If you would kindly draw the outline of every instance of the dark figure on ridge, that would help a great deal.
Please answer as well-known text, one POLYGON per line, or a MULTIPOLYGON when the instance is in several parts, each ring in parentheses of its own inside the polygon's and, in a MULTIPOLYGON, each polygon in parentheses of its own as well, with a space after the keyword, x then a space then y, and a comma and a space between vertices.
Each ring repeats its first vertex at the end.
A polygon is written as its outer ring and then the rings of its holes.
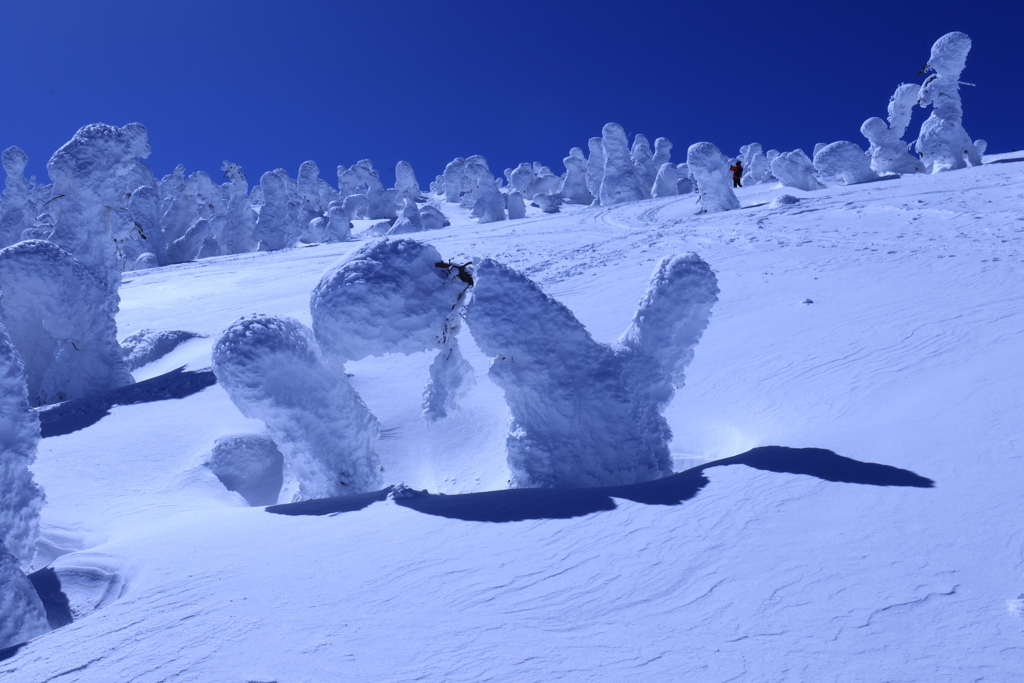
POLYGON ((733 182, 733 188, 742 187, 741 183, 741 179, 743 174, 743 169, 741 160, 737 160, 735 165, 729 167, 732 172, 733 182))

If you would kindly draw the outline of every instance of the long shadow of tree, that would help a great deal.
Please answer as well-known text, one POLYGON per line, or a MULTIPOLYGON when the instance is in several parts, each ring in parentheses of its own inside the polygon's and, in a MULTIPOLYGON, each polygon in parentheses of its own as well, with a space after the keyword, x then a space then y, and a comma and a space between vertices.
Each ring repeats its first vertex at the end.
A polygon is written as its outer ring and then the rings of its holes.
POLYGON ((271 506, 266 509, 270 512, 289 515, 327 515, 358 510, 386 499, 393 490, 395 503, 422 513, 467 521, 506 522, 543 519, 564 519, 615 509, 615 497, 650 505, 678 505, 695 497, 709 482, 704 471, 714 467, 739 464, 765 471, 806 475, 827 481, 865 485, 931 488, 934 482, 911 471, 876 463, 863 462, 841 456, 829 450, 813 448, 796 449, 776 446, 754 448, 743 454, 712 462, 654 481, 631 485, 582 489, 513 489, 455 495, 443 495, 387 489, 370 493, 271 506))

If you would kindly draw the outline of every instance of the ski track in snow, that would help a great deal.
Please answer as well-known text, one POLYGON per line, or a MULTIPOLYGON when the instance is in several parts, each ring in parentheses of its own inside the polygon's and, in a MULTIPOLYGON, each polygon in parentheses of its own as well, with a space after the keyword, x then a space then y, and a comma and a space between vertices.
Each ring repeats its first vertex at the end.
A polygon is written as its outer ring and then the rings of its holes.
MULTIPOLYGON (((521 270, 569 307, 599 341, 612 342, 625 328, 658 258, 695 250, 717 271, 722 294, 681 390, 668 410, 675 455, 688 466, 770 444, 827 448, 849 458, 904 468, 935 481, 935 489, 840 483, 731 465, 707 469, 708 485, 689 501, 667 507, 616 499, 616 508, 579 517, 503 523, 469 522, 424 514, 388 501, 327 517, 289 517, 249 508, 201 465, 216 437, 263 430, 261 423, 243 419, 218 385, 181 399, 115 406, 94 425, 43 441, 34 471, 47 493, 43 534, 70 551, 56 566, 96 552, 123 573, 123 597, 32 642, 0 665, 3 681, 617 681, 629 679, 715 681, 1013 681, 1024 664, 1024 620, 1011 607, 1024 588, 1022 393, 1024 165, 1003 162, 975 169, 809 192, 763 186, 742 189, 739 211, 699 216, 692 197, 673 198, 602 208, 568 207, 559 215, 480 225, 446 204, 453 226, 422 235, 450 259, 491 256, 521 270), (783 192, 801 198, 791 207, 770 210, 766 203, 783 192)), ((387 481, 447 493, 503 488, 507 410, 470 335, 463 333, 464 353, 476 370, 476 384, 458 415, 432 425, 418 418, 428 356, 370 358, 347 366, 355 386, 388 433, 378 446, 387 481)), ((240 315, 258 312, 309 319, 309 293, 325 269, 359 242, 204 260, 130 275, 121 291, 120 337, 145 328, 215 335, 240 315)), ((191 371, 209 367, 210 343, 198 339, 174 353, 191 371)))

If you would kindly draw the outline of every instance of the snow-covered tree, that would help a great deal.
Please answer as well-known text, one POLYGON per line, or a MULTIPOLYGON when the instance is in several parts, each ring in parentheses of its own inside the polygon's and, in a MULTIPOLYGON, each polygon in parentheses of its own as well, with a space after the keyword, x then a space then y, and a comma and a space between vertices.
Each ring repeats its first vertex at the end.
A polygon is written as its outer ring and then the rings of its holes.
POLYGON ((670 140, 664 137, 660 137, 656 139, 654 152, 652 160, 656 169, 660 169, 665 163, 671 162, 671 152, 673 144, 670 140))
POLYGON ((792 152, 782 153, 771 162, 771 172, 783 186, 791 187, 808 191, 821 190, 825 186, 818 181, 813 163, 801 149, 797 149, 792 152))
POLYGON ((443 178, 444 192, 447 202, 454 203, 459 203, 461 198, 463 179, 466 163, 466 159, 459 157, 447 164, 443 174, 443 178))
POLYGON ((966 59, 971 47, 971 39, 963 32, 951 32, 938 39, 932 46, 930 60, 923 70, 935 72, 926 79, 919 92, 919 102, 922 107, 933 106, 932 113, 922 126, 915 146, 927 171, 932 173, 979 165, 983 162, 962 124, 963 111, 959 92, 960 76, 966 65, 966 59))
POLYGON ((409 239, 384 238, 368 244, 335 264, 327 271, 313 290, 310 304, 313 331, 326 357, 339 364, 369 356, 380 356, 391 353, 407 354, 440 348, 451 327, 450 320, 468 285, 442 267, 443 259, 434 247, 409 239))
POLYGON ((600 205, 609 206, 619 203, 637 201, 645 198, 645 194, 637 177, 626 135, 622 127, 616 123, 607 123, 602 130, 602 148, 605 156, 604 165, 604 172, 599 193, 600 205))
POLYGON ((431 379, 424 396, 425 415, 433 420, 452 409, 466 379, 458 374, 470 371, 468 364, 461 362, 456 339, 461 323, 459 305, 470 285, 470 278, 460 266, 445 263, 434 247, 411 240, 387 238, 368 244, 331 267, 314 289, 310 304, 314 333, 326 357, 336 366, 369 356, 438 350, 431 372, 431 379))
POLYGON ((713 273, 697 256, 689 255, 661 262, 620 346, 612 347, 596 342, 566 307, 545 294, 525 276, 489 258, 475 269, 476 282, 467 312, 468 326, 479 347, 492 358, 489 375, 503 390, 511 412, 507 451, 513 487, 567 488, 627 484, 655 479, 672 473, 668 443, 672 434, 660 412, 673 396, 673 381, 679 383, 718 292, 713 273))
POLYGON ((31 404, 40 405, 100 394, 133 382, 117 341, 115 318, 118 306, 118 294, 107 283, 100 280, 92 271, 56 244, 31 239, 0 250, 0 288, 2 292, 3 320, 12 341, 23 359, 31 404))
POLYGON ((213 369, 219 383, 244 415, 265 422, 272 437, 284 456, 286 475, 298 483, 295 500, 329 497, 375 490, 381 487, 380 463, 373 445, 379 434, 379 425, 350 384, 343 370, 336 366, 324 363, 311 331, 293 318, 255 315, 240 318, 221 333, 213 348, 213 369))
POLYGON ((445 215, 437 207, 427 204, 419 208, 420 217, 424 230, 437 230, 448 226, 450 223, 445 215))
POLYGON ((568 203, 590 205, 594 199, 587 187, 587 172, 586 167, 587 161, 581 148, 573 147, 568 156, 563 159, 566 170, 566 174, 561 184, 560 193, 568 203))
POLYGON ((419 201, 423 199, 421 191, 412 166, 408 161, 399 161, 396 165, 395 174, 396 180, 395 185, 395 189, 398 193, 400 203, 404 203, 404 199, 407 197, 415 201, 419 201))
POLYGON ((11 647, 28 641, 37 636, 49 631, 44 607, 29 579, 20 568, 18 560, 0 542, 0 649, 11 647))
POLYGON ((248 193, 248 183, 240 165, 225 160, 221 168, 228 182, 223 185, 226 197, 224 209, 224 223, 218 240, 224 254, 234 254, 251 252, 255 249, 254 234, 256 219, 248 193))
POLYGON ((732 177, 729 167, 728 160, 714 144, 709 142, 699 142, 689 147, 687 154, 687 164, 690 176, 694 179, 700 198, 703 212, 711 213, 741 208, 732 188, 732 177))
POLYGON ((745 169, 742 178, 743 186, 772 182, 776 179, 771 174, 769 161, 763 152, 760 143, 753 143, 741 147, 739 158, 743 163, 745 169))
POLYGON ((679 178, 676 165, 666 161, 660 168, 656 177, 652 193, 653 198, 660 198, 670 196, 675 196, 679 194, 678 185, 679 178))
POLYGON ((878 177, 871 168, 869 160, 862 148, 849 141, 838 141, 825 146, 815 155, 813 163, 819 179, 827 183, 850 185, 869 181, 878 177))
POLYGON ((525 218, 526 213, 525 204, 522 193, 516 191, 512 191, 506 195, 506 206, 509 220, 525 218))
POLYGON ((40 420, 37 412, 30 407, 22 361, 6 331, 0 326, 0 422, 4 426, 0 433, 0 545, 15 557, 23 570, 30 570, 36 555, 36 543, 39 533, 39 518, 44 499, 42 491, 33 479, 30 467, 35 459, 40 436, 40 420))
POLYGON ((603 142, 601 137, 592 137, 588 142, 588 147, 589 155, 587 161, 587 189, 594 197, 598 197, 603 180, 605 159, 603 147, 603 142))
POLYGON ((636 176, 645 198, 651 198, 652 189, 658 170, 654 163, 652 150, 646 136, 638 133, 634 138, 634 142, 630 151, 632 161, 636 171, 636 176))
POLYGON ((254 231, 254 237, 259 243, 259 251, 272 251, 293 247, 298 239, 301 227, 297 223, 295 200, 290 196, 289 189, 290 178, 284 169, 277 169, 263 174, 260 183, 263 201, 254 231))
POLYGON ((404 196, 404 204, 400 216, 392 227, 388 232, 389 235, 397 235, 424 231, 424 227, 420 212, 411 196, 404 196))
POLYGON ((902 138, 911 120, 913 106, 917 103, 920 88, 912 84, 901 84, 892 96, 888 106, 888 124, 876 116, 865 121, 861 127, 861 132, 870 142, 869 151, 871 169, 878 174, 894 173, 901 174, 922 172, 924 168, 922 163, 908 151, 908 145, 902 138))
POLYGON ((102 281, 116 291, 121 282, 122 256, 118 248, 118 241, 127 238, 134 229, 134 224, 125 208, 127 200, 123 186, 124 176, 135 171, 139 158, 150 154, 145 127, 138 123, 132 123, 120 128, 99 123, 86 126, 77 131, 73 138, 54 153, 47 165, 48 173, 53 183, 53 197, 47 208, 55 218, 53 241, 72 254, 102 281))
POLYGON ((24 170, 28 162, 28 156, 18 147, 8 147, 0 156, 6 176, 3 200, 0 204, 0 247, 5 247, 20 241, 25 230, 33 227, 35 218, 38 214, 40 208, 34 200, 29 181, 24 177, 24 170))

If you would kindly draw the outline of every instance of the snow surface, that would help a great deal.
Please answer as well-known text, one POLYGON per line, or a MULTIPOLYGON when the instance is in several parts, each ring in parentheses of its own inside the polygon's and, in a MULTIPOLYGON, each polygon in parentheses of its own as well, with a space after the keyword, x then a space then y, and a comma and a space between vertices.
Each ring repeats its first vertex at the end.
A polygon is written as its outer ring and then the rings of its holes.
POLYGON ((452 227, 426 235, 442 255, 459 263, 487 255, 520 271, 569 308, 599 343, 617 338, 661 257, 693 251, 714 268, 722 292, 688 371, 686 386, 667 408, 675 469, 702 468, 639 486, 569 492, 524 490, 438 496, 506 488, 504 449, 508 414, 500 391, 486 376, 487 360, 468 334, 461 347, 477 378, 459 409, 438 422, 423 421, 421 391, 434 354, 372 356, 346 365, 353 385, 383 426, 378 448, 384 482, 430 491, 302 503, 288 516, 250 507, 204 466, 217 438, 263 432, 263 423, 242 417, 219 384, 188 392, 184 383, 209 367, 212 339, 238 316, 258 311, 310 323, 309 294, 328 266, 362 246, 359 241, 221 257, 127 274, 120 291, 119 335, 144 330, 186 330, 212 337, 190 340, 148 369, 173 359, 187 370, 160 380, 180 397, 108 403, 102 417, 82 427, 57 408, 41 412, 44 436, 33 472, 48 494, 41 529, 67 596, 77 621, 33 640, 0 664, 0 679, 7 681, 579 681, 1013 681, 1024 666, 1023 413, 1024 154, 1008 154, 980 167, 807 192, 765 184, 736 190, 742 209, 702 216, 693 195, 593 208, 568 205, 550 217, 531 207, 523 220, 478 225, 467 210, 446 204, 452 227), (800 201, 770 207, 785 192, 800 201))

